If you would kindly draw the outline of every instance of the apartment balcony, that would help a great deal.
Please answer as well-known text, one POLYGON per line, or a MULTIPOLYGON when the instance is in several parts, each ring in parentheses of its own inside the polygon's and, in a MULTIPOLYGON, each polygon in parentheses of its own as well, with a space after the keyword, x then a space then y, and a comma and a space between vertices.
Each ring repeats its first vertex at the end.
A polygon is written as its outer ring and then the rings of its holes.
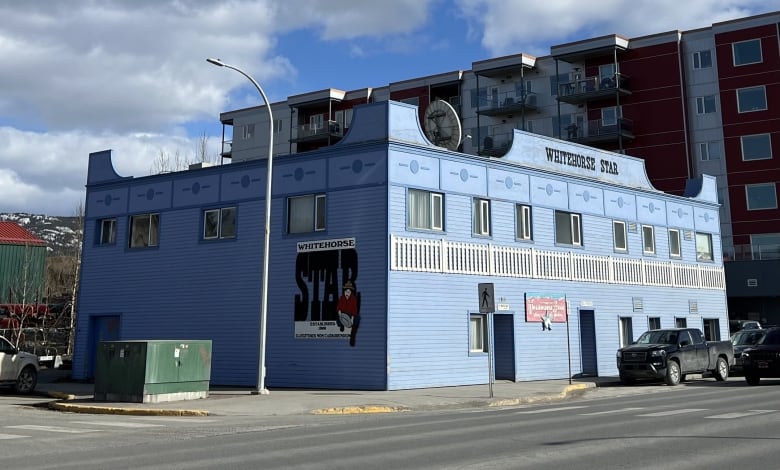
POLYGON ((223 158, 231 158, 232 156, 232 140, 223 140, 222 145, 222 149, 220 155, 223 158))
POLYGON ((758 245, 744 244, 742 245, 736 245, 728 248, 724 247, 723 258, 724 261, 749 261, 772 260, 780 260, 780 245, 776 244, 762 244, 758 245))
POLYGON ((558 94, 557 98, 559 101, 571 104, 582 104, 591 101, 614 97, 616 93, 622 96, 627 96, 632 94, 629 88, 629 77, 622 74, 617 74, 612 77, 605 77, 593 76, 558 84, 558 94))
POLYGON ((487 98, 480 98, 477 114, 488 116, 507 116, 518 115, 526 111, 537 111, 537 97, 535 93, 530 92, 525 94, 512 92, 499 93, 487 98))
POLYGON ((570 141, 585 144, 590 144, 616 142, 622 140, 633 140, 633 121, 625 118, 618 118, 617 120, 613 120, 606 122, 602 119, 593 120, 589 120, 583 128, 574 123, 563 129, 563 135, 570 141))
POLYGON ((293 135, 290 141, 294 143, 322 141, 326 141, 339 140, 343 137, 345 129, 341 124, 336 121, 327 121, 321 124, 313 124, 311 123, 299 125, 293 129, 293 135))
POLYGON ((503 156, 508 151, 512 144, 513 140, 513 132, 508 132, 506 133, 502 133, 485 136, 480 136, 481 141, 479 147, 478 154, 482 156, 503 156))

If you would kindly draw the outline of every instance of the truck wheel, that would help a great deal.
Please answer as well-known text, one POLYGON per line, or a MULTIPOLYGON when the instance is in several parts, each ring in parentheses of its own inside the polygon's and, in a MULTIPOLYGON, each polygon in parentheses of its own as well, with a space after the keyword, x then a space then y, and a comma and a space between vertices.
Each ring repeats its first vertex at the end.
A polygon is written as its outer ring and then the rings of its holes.
POLYGON ((15 386, 15 391, 20 394, 29 394, 33 392, 37 383, 37 373, 33 366, 26 366, 20 373, 17 379, 15 386))
POLYGON ((713 373, 714 376, 717 381, 723 381, 727 380, 729 373, 729 366, 725 359, 721 357, 719 357, 716 362, 716 367, 713 373))
POLYGON ((670 360, 667 364, 667 370, 665 378, 665 383, 670 386, 675 386, 679 384, 681 377, 680 368, 676 361, 670 360))
POLYGON ((760 378, 758 375, 752 374, 745 374, 745 379, 747 383, 748 384, 752 386, 758 385, 760 382, 760 378))

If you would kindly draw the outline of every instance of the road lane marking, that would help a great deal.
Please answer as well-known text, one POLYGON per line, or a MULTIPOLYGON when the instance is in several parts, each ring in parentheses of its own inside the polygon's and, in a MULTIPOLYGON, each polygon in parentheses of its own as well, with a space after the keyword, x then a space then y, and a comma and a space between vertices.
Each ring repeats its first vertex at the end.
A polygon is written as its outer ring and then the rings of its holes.
POLYGON ((642 407, 627 407, 629 408, 615 409, 606 411, 586 413, 580 413, 579 416, 591 416, 609 414, 628 412, 636 411, 645 409, 642 407))
POLYGON ((10 434, 0 434, 0 440, 6 440, 18 438, 30 438, 31 436, 16 435, 10 434))
POLYGON ((140 428, 159 427, 163 427, 163 424, 142 423, 124 422, 101 422, 79 421, 71 421, 71 423, 76 424, 81 424, 97 426, 104 426, 126 428, 140 428))
POLYGON ((29 425, 16 425, 12 426, 6 426, 7 428, 40 431, 60 433, 78 434, 87 433, 98 432, 98 430, 82 429, 77 429, 61 427, 53 426, 29 425))
POLYGON ((559 411, 563 411, 576 409, 587 408, 587 406, 569 406, 567 407, 546 408, 542 409, 523 411, 517 411, 516 414, 534 414, 552 412, 559 411))
POLYGON ((215 419, 192 417, 180 417, 158 416, 139 416, 134 418, 134 420, 159 421, 170 422, 195 423, 209 423, 215 422, 219 421, 215 419))
POLYGON ((705 418, 714 419, 734 419, 738 418, 770 413, 776 412, 778 410, 750 410, 743 412, 734 412, 717 415, 710 416, 706 416, 705 418))
POLYGON ((672 410, 652 413, 636 415, 639 417, 660 417, 697 412, 703 411, 707 411, 707 409, 680 409, 676 410, 672 410))

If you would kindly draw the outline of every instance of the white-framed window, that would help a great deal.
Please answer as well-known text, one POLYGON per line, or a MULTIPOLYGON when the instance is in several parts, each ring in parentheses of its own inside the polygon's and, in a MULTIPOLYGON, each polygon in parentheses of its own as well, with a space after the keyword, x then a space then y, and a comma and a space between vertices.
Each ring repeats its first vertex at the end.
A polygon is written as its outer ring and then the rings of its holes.
POLYGON ((310 123, 310 130, 316 130, 324 128, 324 115, 320 113, 321 114, 314 114, 309 117, 310 123))
POLYGON ((613 245, 615 250, 623 252, 627 251, 627 238, 626 223, 623 221, 613 221, 613 245))
POLYGON ((473 232, 475 235, 488 236, 490 235, 490 201, 485 199, 478 198, 474 198, 472 206, 473 212, 473 232))
POLYGON ((561 244, 580 246, 582 245, 582 237, 581 218, 580 214, 561 211, 555 211, 555 217, 556 243, 561 244))
POLYGON ((236 207, 227 207, 223 208, 211 209, 204 210, 203 238, 207 240, 235 238, 236 234, 236 207))
POLYGON ((642 225, 643 252, 643 253, 648 254, 655 254, 656 250, 655 246, 654 227, 650 225, 642 225))
POLYGON ((738 89, 736 91, 737 95, 738 109, 739 113, 753 112, 767 110, 766 90, 764 85, 738 89))
POLYGON ((621 111, 619 107, 607 107, 601 109, 602 125, 606 126, 611 125, 616 125, 618 120, 621 116, 621 111))
POLYGON ((418 229, 442 231, 444 226, 443 198, 443 194, 429 191, 413 189, 408 189, 408 196, 407 210, 408 216, 408 227, 412 229, 418 229))
POLYGON ((696 97, 697 114, 708 114, 716 112, 716 99, 715 95, 704 96, 696 97))
POLYGON ((693 68, 697 69, 712 68, 712 63, 711 50, 701 50, 693 53, 693 68))
POLYGON ((252 123, 251 124, 247 124, 242 127, 242 136, 243 140, 248 140, 253 138, 255 131, 255 125, 256 124, 252 123))
POLYGON ((487 353, 489 350, 489 342, 487 328, 487 316, 484 314, 470 314, 469 325, 469 353, 487 353))
POLYGON ((747 210, 754 210, 777 209, 777 195, 775 183, 762 183, 760 184, 745 185, 746 192, 747 210))
POLYGON ((159 214, 154 213, 150 214, 141 214, 130 216, 130 228, 129 247, 134 248, 153 247, 158 245, 159 235, 159 214))
POLYGON ((296 196, 287 198, 287 213, 288 217, 287 224, 287 232, 291 234, 298 233, 306 233, 326 230, 326 196, 323 194, 312 194, 310 195, 296 196))
POLYGON ((746 135, 740 137, 741 145, 742 157, 743 161, 771 159, 772 157, 771 142, 771 134, 765 134, 746 135))
POLYGON ((522 204, 515 204, 515 215, 516 239, 523 240, 533 240, 531 206, 522 204))
POLYGON ((108 219, 102 219, 100 222, 100 240, 99 244, 103 245, 116 244, 116 233, 117 227, 115 218, 110 218, 108 219))
POLYGON ((282 119, 276 119, 274 120, 273 131, 275 133, 281 133, 282 131, 282 119))
POLYGON ((721 142, 717 141, 711 142, 704 142, 699 144, 700 156, 701 161, 707 161, 720 160, 722 157, 722 149, 721 142))
POLYGON ((633 336, 632 317, 619 317, 619 324, 620 344, 620 348, 625 347, 633 343, 634 339, 633 336))
POLYGON ((696 232, 696 243, 697 261, 713 261, 712 235, 708 233, 696 232))
POLYGON ((739 66, 753 64, 762 62, 762 51, 760 38, 744 41, 732 43, 733 61, 734 66, 739 66))
POLYGON ((616 79, 616 69, 614 63, 607 64, 599 65, 600 88, 614 88, 617 86, 616 79))
POLYGON ((679 230, 670 228, 668 231, 669 241, 669 246, 670 256, 675 258, 679 258, 682 256, 681 251, 681 238, 679 230))
POLYGON ((654 330, 661 329, 661 318, 659 317, 648 317, 648 330, 654 330))

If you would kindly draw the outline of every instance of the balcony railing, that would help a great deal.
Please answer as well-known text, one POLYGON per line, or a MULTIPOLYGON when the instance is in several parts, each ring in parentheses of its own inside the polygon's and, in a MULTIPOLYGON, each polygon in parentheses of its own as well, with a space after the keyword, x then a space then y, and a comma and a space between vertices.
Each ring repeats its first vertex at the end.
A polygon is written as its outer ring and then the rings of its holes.
POLYGON ((562 82, 558 84, 558 97, 559 101, 576 104, 595 99, 601 99, 605 97, 612 96, 617 92, 623 95, 630 95, 629 82, 629 77, 623 74, 617 74, 611 77, 605 77, 593 76, 567 82, 562 82))
POLYGON ((486 98, 484 97, 480 98, 478 102, 478 113, 484 115, 490 116, 519 114, 524 111, 537 110, 537 95, 531 92, 523 93, 517 93, 513 91, 499 93, 486 98))
POLYGON ((724 261, 738 261, 761 260, 775 260, 780 259, 780 244, 764 244, 756 245, 744 244, 742 245, 736 245, 730 248, 724 248, 723 257, 724 261))
POLYGON ((512 145, 513 137, 513 132, 507 132, 505 133, 501 133, 485 136, 480 136, 481 140, 479 148, 479 154, 485 156, 500 156, 505 154, 512 145))
POLYGON ((342 125, 336 121, 327 121, 320 124, 314 124, 310 123, 299 125, 295 128, 291 141, 296 142, 311 140, 326 139, 329 137, 342 137, 344 134, 344 129, 342 125))
POLYGON ((583 128, 573 123, 563 129, 563 134, 567 140, 583 143, 590 143, 614 141, 621 137, 627 139, 633 139, 633 121, 625 118, 620 118, 607 121, 603 119, 591 120, 588 121, 583 128))

